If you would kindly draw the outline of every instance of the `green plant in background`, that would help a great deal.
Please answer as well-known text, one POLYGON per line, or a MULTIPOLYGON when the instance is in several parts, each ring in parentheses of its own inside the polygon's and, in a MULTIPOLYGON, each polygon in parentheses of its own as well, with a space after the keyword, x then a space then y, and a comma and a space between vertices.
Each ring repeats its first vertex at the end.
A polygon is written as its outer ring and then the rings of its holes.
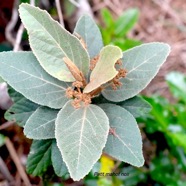
POLYGON ((14 119, 20 126, 24 127, 24 134, 29 138, 34 139, 31 148, 27 164, 27 171, 34 175, 41 175, 52 165, 56 174, 61 177, 69 172, 71 177, 75 180, 79 180, 89 173, 94 165, 100 158, 102 151, 117 159, 138 167, 142 166, 144 162, 142 151, 142 141, 139 129, 134 116, 144 109, 145 113, 150 107, 141 98, 135 97, 141 90, 145 88, 158 71, 160 67, 166 59, 170 51, 169 45, 162 43, 150 43, 139 46, 123 53, 119 47, 110 45, 104 47, 102 41, 102 37, 97 26, 89 16, 84 16, 78 21, 73 34, 69 33, 57 22, 53 20, 47 12, 33 6, 26 4, 22 4, 19 10, 21 19, 28 32, 30 45, 33 52, 4 52, 0 54, 0 74, 7 83, 12 87, 9 91, 14 103, 4 116, 9 120, 14 119), (133 105, 138 105, 136 110, 133 105))
POLYGON ((138 21, 139 13, 138 9, 136 9, 132 8, 134 9, 129 9, 124 12, 120 17, 115 20, 112 15, 108 9, 102 9, 101 13, 104 25, 103 27, 100 27, 103 38, 104 44, 113 44, 120 47, 122 50, 126 50, 141 44, 141 42, 140 41, 129 38, 128 38, 127 34, 131 31, 137 22, 138 21))

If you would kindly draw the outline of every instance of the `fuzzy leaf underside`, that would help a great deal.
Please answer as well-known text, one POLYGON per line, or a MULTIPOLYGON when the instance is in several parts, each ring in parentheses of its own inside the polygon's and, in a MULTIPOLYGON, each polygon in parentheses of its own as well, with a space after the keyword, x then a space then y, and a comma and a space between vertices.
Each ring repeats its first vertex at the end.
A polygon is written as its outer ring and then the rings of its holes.
POLYGON ((104 149, 104 152, 117 159, 121 161, 126 162, 134 166, 140 167, 144 164, 144 160, 142 150, 142 139, 139 128, 133 115, 123 108, 119 106, 111 104, 101 104, 100 107, 104 110, 107 115, 109 119, 110 127, 115 130, 115 135, 113 135, 109 134, 108 139, 106 145, 104 149))
POLYGON ((123 53, 123 59, 122 57, 123 65, 121 66, 127 70, 127 74, 126 77, 121 80, 121 81, 123 85, 119 88, 117 90, 113 90, 110 86, 108 87, 102 91, 103 96, 107 99, 114 102, 118 102, 123 101, 132 97, 136 95, 146 87, 158 72, 161 65, 165 62, 167 57, 170 52, 170 48, 169 45, 162 43, 155 42, 153 43, 143 44, 139 46, 133 48, 123 53))
POLYGON ((97 63, 90 76, 90 81, 87 85, 84 90, 84 93, 88 93, 97 88, 103 84, 109 81, 115 77, 118 73, 118 72, 115 68, 115 64, 122 56, 122 52, 120 48, 116 46, 108 45, 101 50, 98 62, 97 63))
POLYGON ((57 176, 61 177, 68 173, 68 171, 66 166, 62 158, 61 151, 60 153, 58 146, 57 148, 56 140, 54 140, 52 144, 52 151, 51 158, 53 167, 55 172, 57 176))
POLYGON ((32 52, 2 52, 0 55, 0 74, 7 83, 17 91, 24 95, 28 99, 36 103, 41 105, 46 106, 53 108, 62 108, 63 106, 68 100, 65 95, 66 89, 69 85, 67 83, 60 81, 47 74, 40 65, 35 57, 32 52))
POLYGON ((70 100, 61 110, 58 115, 56 121, 55 135, 57 141, 57 145, 60 150, 62 154, 63 159, 73 180, 79 180, 89 173, 89 172, 100 157, 103 149, 106 143, 109 128, 109 124, 108 119, 106 115, 102 109, 95 105, 91 104, 87 106, 83 106, 79 109, 75 109, 72 105, 70 100))
POLYGON ((152 108, 150 104, 147 101, 140 97, 136 96, 134 97, 129 99, 118 104, 120 106, 124 108, 132 114, 135 118, 140 117, 144 115, 149 113, 150 112, 152 108))
POLYGON ((55 138, 55 133, 54 135, 55 127, 55 121, 59 110, 52 109, 47 107, 43 107, 41 106, 33 113, 27 121, 25 126, 24 127, 24 133, 27 137, 28 138, 40 140, 43 139, 50 139, 55 138))
POLYGON ((74 33, 75 34, 79 34, 82 38, 84 41, 86 45, 88 52, 90 56, 90 58, 92 58, 99 54, 100 50, 103 48, 103 44, 102 37, 101 33, 98 27, 94 21, 90 16, 86 15, 83 15, 78 21, 75 28, 74 33))
POLYGON ((45 11, 33 6, 26 4, 21 4, 19 10, 21 19, 24 25, 28 31, 29 37, 30 45, 34 54, 40 63, 43 68, 51 75, 56 78, 63 81, 70 82, 75 81, 75 80, 71 73, 63 61, 63 57, 68 57, 79 69, 87 77, 89 70, 89 57, 87 51, 83 47, 78 39, 63 28, 58 22, 53 20, 49 14, 45 11))
POLYGON ((14 121, 20 126, 24 127, 26 123, 29 118, 33 113, 33 112, 40 106, 23 97, 22 98, 11 106, 6 112, 4 116, 6 120, 10 121, 14 121))
POLYGON ((29 155, 28 156, 26 168, 28 173, 33 175, 35 176, 39 176, 46 172, 47 168, 52 164, 51 159, 52 144, 53 140, 34 140, 32 143, 29 155))
MULTIPOLYGON (((121 102, 118 102, 117 105, 122 107, 128 111, 136 118, 143 116, 147 114, 151 111, 152 107, 146 100, 141 97, 137 96, 134 97, 129 99, 121 102)), ((95 98, 92 100, 93 104, 100 104, 107 103, 116 104, 116 103, 109 101, 106 99, 101 95, 100 96, 95 98)))

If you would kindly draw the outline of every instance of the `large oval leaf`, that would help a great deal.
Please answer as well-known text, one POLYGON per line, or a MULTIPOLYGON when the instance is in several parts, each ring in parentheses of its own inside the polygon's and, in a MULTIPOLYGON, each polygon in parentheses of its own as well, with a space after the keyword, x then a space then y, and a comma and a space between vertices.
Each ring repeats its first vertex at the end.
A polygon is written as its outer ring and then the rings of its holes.
POLYGON ((74 33, 75 34, 79 34, 85 42, 88 52, 90 56, 90 58, 92 58, 99 54, 100 51, 103 47, 103 43, 101 33, 98 27, 94 21, 90 16, 86 15, 83 15, 78 21, 75 28, 74 33))
POLYGON ((24 127, 24 133, 27 137, 28 138, 41 140, 39 139, 50 139, 55 138, 54 132, 55 130, 55 121, 59 110, 52 109, 47 107, 43 107, 41 106, 33 113, 27 121, 25 126, 24 127))
POLYGON ((121 107, 113 104, 101 104, 100 107, 104 110, 107 115, 109 119, 110 127, 113 131, 114 134, 108 136, 108 139, 104 151, 111 156, 121 161, 123 161, 135 166, 139 167, 143 165, 144 164, 144 160, 142 152, 142 138, 137 124, 132 114, 131 115, 128 111, 121 107))
POLYGON ((68 57, 79 69, 79 70, 83 72, 86 77, 89 71, 89 59, 88 54, 81 44, 79 40, 74 36, 64 29, 58 22, 54 21, 48 13, 36 7, 32 6, 28 4, 21 4, 19 10, 21 19, 29 34, 30 45, 35 55, 42 66, 48 73, 60 80, 70 82, 75 80, 71 73, 63 61, 63 57, 68 57))
POLYGON ((56 120, 56 125, 55 134, 58 146, 62 154, 63 159, 67 166, 71 176, 75 180, 79 180, 85 176, 91 170, 93 166, 100 157, 103 149, 105 145, 107 139, 109 127, 108 119, 106 115, 102 109, 95 105, 90 105, 75 109, 72 105, 70 100, 62 109, 59 113, 56 120))
POLYGON ((114 46, 108 45, 101 50, 98 62, 97 63, 90 76, 90 81, 84 90, 84 93, 88 93, 114 78, 118 73, 118 72, 115 68, 115 64, 119 58, 120 59, 122 56, 122 52, 120 48, 116 46, 114 46))
POLYGON ((66 89, 69 85, 54 78, 47 74, 39 64, 32 52, 2 52, 0 55, 0 74, 6 82, 16 90, 32 101, 41 105, 50 107, 55 108, 62 108, 68 100, 65 95, 66 89))
POLYGON ((131 49, 123 53, 123 59, 122 57, 123 64, 123 68, 124 68, 128 71, 127 76, 123 79, 121 81, 123 85, 119 88, 117 90, 113 90, 110 86, 103 90, 102 93, 105 98, 111 101, 118 102, 125 100, 132 97, 136 95, 145 88, 158 72, 160 67, 165 61, 170 51, 170 49, 169 45, 162 43, 158 43, 154 43, 144 44, 131 49))

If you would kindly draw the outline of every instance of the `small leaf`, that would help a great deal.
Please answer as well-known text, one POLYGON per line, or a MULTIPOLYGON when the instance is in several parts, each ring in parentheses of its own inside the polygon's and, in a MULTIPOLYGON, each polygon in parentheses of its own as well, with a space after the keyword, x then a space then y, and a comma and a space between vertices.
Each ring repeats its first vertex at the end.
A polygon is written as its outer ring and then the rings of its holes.
POLYGON ((118 103, 118 105, 124 108, 128 111, 136 118, 144 115, 150 112, 152 108, 151 106, 146 100, 141 97, 138 97, 136 96, 123 102, 118 103))
POLYGON ((26 168, 28 173, 33 175, 34 176, 41 176, 45 171, 46 173, 47 168, 52 164, 51 159, 51 152, 53 140, 34 140, 31 146, 30 152, 28 156, 26 168))
POLYGON ((2 52, 0 55, 0 74, 10 86, 11 86, 17 91, 24 95, 27 98, 32 101, 41 105, 46 106, 53 108, 62 108, 68 99, 66 98, 65 94, 68 84, 60 81, 52 77, 44 71, 33 54, 30 52, 2 52))
POLYGON ((39 106, 39 105, 36 104, 27 99, 22 96, 22 98, 15 103, 6 111, 5 115, 5 119, 9 121, 14 121, 20 126, 24 127, 24 126, 26 123, 28 119, 39 106))
POLYGON ((54 21, 48 13, 36 7, 32 6, 28 4, 21 4, 19 10, 21 19, 24 25, 28 31, 30 44, 34 54, 37 58, 43 68, 51 75, 60 80, 64 81, 71 82, 75 80, 71 73, 68 69, 63 60, 63 57, 68 57, 79 69, 87 77, 89 70, 89 58, 88 54, 81 44, 79 40, 74 36, 64 29, 58 22, 54 21))
POLYGON ((56 121, 56 125, 55 134, 57 142, 57 145, 62 154, 63 159, 67 166, 71 176, 75 180, 79 180, 89 173, 89 172, 100 157, 106 142, 109 128, 108 118, 101 108, 97 106, 92 104, 76 109, 72 105, 70 100, 61 110, 58 115, 56 121))
POLYGON ((103 20, 103 24, 104 23, 106 27, 112 27, 114 22, 114 21, 113 17, 111 13, 108 9, 104 8, 102 9, 101 10, 101 15, 103 20))
POLYGON ((75 28, 74 33, 76 36, 76 33, 80 35, 85 42, 88 52, 90 56, 90 58, 92 58, 99 54, 101 49, 103 48, 103 44, 102 37, 100 31, 98 27, 94 21, 90 16, 86 15, 83 15, 78 21, 75 28))
POLYGON ((123 59, 122 57, 123 64, 123 68, 127 69, 127 74, 125 78, 121 79, 122 86, 116 90, 113 90, 110 86, 103 90, 102 93, 105 98, 111 101, 118 102, 123 101, 136 95, 145 88, 158 72, 161 65, 165 62, 167 57, 170 52, 170 48, 169 45, 162 43, 158 43, 154 42, 156 43, 150 43, 141 45, 131 49, 123 53, 123 59))
POLYGON ((110 127, 113 131, 113 134, 109 134, 108 138, 104 152, 117 159, 138 167, 142 166, 144 164, 144 160, 142 152, 142 138, 137 124, 136 121, 132 115, 128 111, 121 107, 113 104, 103 104, 99 105, 105 112, 109 118, 110 126, 110 127))
POLYGON ((115 23, 115 34, 118 36, 125 36, 134 26, 138 19, 139 13, 138 9, 128 9, 130 10, 125 11, 117 20, 115 23))
POLYGON ((61 177, 68 173, 67 167, 66 166, 62 158, 61 152, 59 150, 56 143, 56 140, 54 140, 52 144, 52 155, 51 153, 52 164, 55 172, 57 176, 61 177))
POLYGON ((27 137, 28 138, 40 140, 43 139, 50 139, 55 138, 54 129, 55 131, 55 121, 59 110, 50 109, 50 108, 41 106, 35 111, 27 121, 25 126, 24 127, 24 133, 27 137))
POLYGON ((90 76, 90 80, 89 84, 85 87, 84 92, 84 93, 88 93, 114 78, 118 73, 118 72, 115 68, 115 63, 122 57, 122 53, 121 49, 115 46, 108 45, 101 50, 99 59, 97 63, 90 76))

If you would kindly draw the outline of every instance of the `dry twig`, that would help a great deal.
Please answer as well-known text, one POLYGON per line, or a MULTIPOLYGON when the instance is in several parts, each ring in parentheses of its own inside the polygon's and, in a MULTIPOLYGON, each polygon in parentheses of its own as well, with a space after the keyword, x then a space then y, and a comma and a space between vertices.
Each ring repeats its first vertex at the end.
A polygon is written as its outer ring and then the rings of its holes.
POLYGON ((61 7, 60 2, 59 0, 55 0, 57 10, 59 18, 60 25, 61 24, 64 28, 64 22, 63 15, 61 7))
POLYGON ((13 180, 14 180, 7 167, 5 163, 1 157, 0 158, 0 172, 2 173, 6 180, 10 181, 8 182, 13 182, 13 180))
POLYGON ((0 130, 6 129, 7 128, 13 125, 14 124, 16 123, 13 121, 9 121, 4 123, 0 126, 0 130))
POLYGON ((18 156, 14 147, 9 138, 6 138, 5 143, 7 148, 9 152, 11 157, 15 164, 17 169, 18 170, 20 175, 26 186, 31 186, 31 184, 23 167, 18 156))

